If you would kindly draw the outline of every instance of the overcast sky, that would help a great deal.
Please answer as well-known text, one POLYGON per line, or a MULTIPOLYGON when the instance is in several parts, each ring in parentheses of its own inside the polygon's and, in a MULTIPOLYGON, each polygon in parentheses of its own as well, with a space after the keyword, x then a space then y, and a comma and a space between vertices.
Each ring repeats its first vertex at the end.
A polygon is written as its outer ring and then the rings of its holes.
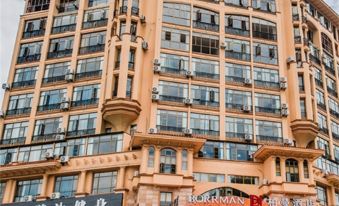
MULTIPOLYGON (((12 53, 17 32, 18 24, 20 15, 23 13, 24 7, 24 0, 0 0, 0 72, 0 82, 1 84, 7 81, 8 72, 12 56, 12 53)), ((339 13, 339 0, 324 0, 338 13, 339 13)), ((3 95, 3 91, 0 87, 0 106, 2 105, 3 95)))

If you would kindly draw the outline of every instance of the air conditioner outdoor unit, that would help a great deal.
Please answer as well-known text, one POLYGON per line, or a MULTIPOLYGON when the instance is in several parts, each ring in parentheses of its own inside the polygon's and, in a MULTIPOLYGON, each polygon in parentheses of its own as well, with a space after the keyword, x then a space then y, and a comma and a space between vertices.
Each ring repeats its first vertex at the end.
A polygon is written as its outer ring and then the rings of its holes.
POLYGON ((60 161, 63 165, 64 164, 68 163, 69 159, 69 156, 62 156, 60 157, 60 161))
POLYGON ((286 117, 289 115, 289 112, 287 108, 286 109, 282 109, 281 112, 281 116, 286 117))
POLYGON ((153 95, 154 94, 158 94, 159 92, 159 91, 158 87, 153 87, 152 90, 153 95))
POLYGON ((144 41, 142 43, 142 49, 144 50, 148 50, 149 46, 148 47, 148 42, 144 41))
POLYGON ((55 140, 64 140, 65 139, 65 135, 61 134, 59 134, 55 136, 55 140))
POLYGON ((285 77, 280 77, 279 80, 281 82, 287 82, 287 78, 285 77))
POLYGON ((293 146, 294 145, 293 140, 289 139, 284 139, 283 141, 284 145, 291 146, 293 146))
POLYGON ((193 130, 188 128, 184 128, 182 132, 187 135, 192 135, 193 134, 193 130))
POLYGON ((74 77, 73 73, 69 73, 65 75, 65 80, 69 82, 73 81, 74 77))
POLYGON ((252 84, 252 80, 248 78, 246 78, 245 77, 244 84, 249 85, 251 85, 252 84))
POLYGON ((226 45, 225 42, 221 42, 220 47, 222 49, 226 49, 226 45))
POLYGON ((287 83, 285 82, 280 82, 280 89, 285 90, 283 89, 287 89, 287 83))
POLYGON ((8 83, 4 83, 3 85, 2 83, 2 89, 7 90, 11 89, 10 88, 10 85, 8 83))
POLYGON ((4 111, 0 111, 0 118, 4 118, 5 116, 5 112, 4 111))
POLYGON ((140 16, 140 21, 142 24, 146 23, 146 17, 143 15, 140 16))
POLYGON ((193 99, 187 98, 185 100, 184 98, 184 103, 188 105, 192 105, 193 103, 193 99))
POLYGON ((252 139, 253 139, 251 134, 245 134, 244 140, 245 139, 247 141, 252 141, 252 139))
POLYGON ((287 109, 288 108, 288 104, 286 103, 282 103, 281 106, 282 109, 287 109))
POLYGON ((51 194, 51 199, 60 199, 61 197, 61 193, 57 192, 55 192, 51 194))
POLYGON ((60 105, 60 109, 64 111, 67 111, 68 110, 70 105, 69 106, 69 102, 62 102, 60 105))
POLYGON ((289 64, 295 62, 296 62, 295 58, 291 56, 287 58, 287 63, 289 64))
POLYGON ((253 160, 253 154, 249 154, 248 156, 248 160, 253 160))
POLYGON ((158 132, 157 129, 158 128, 150 128, 149 131, 150 134, 156 134, 158 132))
POLYGON ((153 66, 153 70, 155 73, 159 73, 161 71, 161 67, 157 65, 155 65, 153 66))
POLYGON ((24 202, 31 202, 35 200, 35 199, 33 195, 26 195, 28 196, 24 196, 24 202))
POLYGON ((153 64, 153 65, 158 66, 160 66, 160 62, 159 59, 154 59, 153 64))
POLYGON ((190 71, 186 71, 186 73, 185 73, 187 77, 192 77, 193 75, 194 74, 190 71))
POLYGON ((65 128, 57 128, 57 131, 55 131, 59 134, 61 134, 65 133, 65 128))
POLYGON ((44 155, 45 159, 53 159, 54 157, 54 156, 53 152, 49 151, 47 151, 47 153, 46 151, 44 155))
POLYGON ((246 112, 250 112, 251 111, 251 107, 248 105, 243 105, 242 108, 243 111, 246 112))

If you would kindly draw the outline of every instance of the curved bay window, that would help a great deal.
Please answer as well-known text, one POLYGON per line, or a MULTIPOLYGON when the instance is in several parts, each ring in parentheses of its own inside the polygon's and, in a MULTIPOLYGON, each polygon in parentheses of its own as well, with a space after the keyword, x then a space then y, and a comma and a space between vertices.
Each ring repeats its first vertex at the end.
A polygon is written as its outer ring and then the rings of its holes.
POLYGON ((249 198, 249 195, 244 192, 241 191, 233 188, 227 187, 221 187, 219 188, 213 189, 206 192, 201 195, 202 196, 217 197, 232 196, 236 196, 240 197, 249 198))
POLYGON ((161 150, 160 161, 160 173, 175 174, 176 172, 176 151, 172 149, 166 148, 168 149, 163 149, 161 150))
POLYGON ((149 168, 153 168, 154 166, 154 160, 155 150, 153 146, 151 146, 150 148, 149 146, 148 153, 148 166, 149 168))
POLYGON ((298 161, 293 159, 287 159, 285 165, 286 163, 286 181, 289 182, 299 182, 299 174, 298 165, 298 161))

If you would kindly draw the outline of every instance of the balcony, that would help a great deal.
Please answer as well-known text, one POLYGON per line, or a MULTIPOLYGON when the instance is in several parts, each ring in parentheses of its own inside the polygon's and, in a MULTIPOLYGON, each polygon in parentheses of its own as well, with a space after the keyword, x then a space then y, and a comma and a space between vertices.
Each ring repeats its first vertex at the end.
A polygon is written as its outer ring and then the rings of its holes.
POLYGON ((293 14, 292 17, 293 21, 299 21, 300 19, 300 18, 299 14, 293 14))
POLYGON ((50 33, 54 34, 57 34, 71 31, 75 31, 76 27, 76 24, 71 24, 67 25, 64 25, 56 27, 52 27, 52 32, 50 33))
POLYGON ((34 55, 30 55, 19 57, 17 59, 17 63, 19 64, 26 63, 35 62, 40 60, 41 54, 32 54, 34 55))
POLYGON ((58 6, 57 5, 57 9, 59 13, 70 12, 78 10, 79 4, 80 3, 76 0, 72 0, 74 1, 70 1, 66 3, 63 3, 58 6))
POLYGON ((238 52, 231 50, 226 50, 225 53, 225 57, 228 58, 236 59, 246 61, 250 61, 251 59, 251 55, 247 53, 238 52))
POLYGON ((270 40, 275 41, 277 40, 277 35, 275 34, 263 32, 257 31, 253 31, 253 37, 258 38, 270 40))
POLYGON ((269 113, 277 115, 281 115, 281 109, 274 108, 264 107, 259 106, 255 106, 255 111, 258 113, 269 113))
POLYGON ((302 37, 300 36, 295 36, 294 39, 295 44, 301 44, 302 42, 302 37))
POLYGON ((247 8, 249 5, 250 4, 246 1, 242 1, 236 0, 238 1, 232 0, 226 0, 224 1, 225 5, 240 7, 247 8))
POLYGON ((10 116, 23 115, 29 114, 31 112, 31 108, 29 107, 25 108, 21 108, 9 110, 6 111, 6 116, 10 116))
POLYGON ((71 107, 77 107, 90 105, 94 105, 98 104, 99 99, 97 98, 93 98, 91 99, 81 100, 75 101, 71 101, 71 107))
POLYGON ((219 74, 205 72, 199 71, 194 71, 193 73, 194 77, 202 78, 207 79, 215 79, 219 80, 219 74))
POLYGON ((319 102, 317 102, 317 106, 324 111, 326 111, 326 104, 319 102))
POLYGON ((332 137, 337 140, 339 140, 339 134, 332 132, 332 137))
MULTIPOLYGON (((248 134, 248 133, 242 133, 230 132, 226 132, 226 138, 236 139, 241 140, 246 140, 244 139, 246 134, 247 136, 248 134)), ((249 135, 253 135, 251 134, 249 134, 249 135)))
POLYGON ((182 127, 168 126, 162 125, 158 125, 155 127, 159 130, 157 131, 167 131, 174 132, 183 133, 183 130, 186 128, 182 127))
POLYGON ((45 134, 37 135, 32 137, 32 141, 33 143, 48 142, 53 141, 57 141, 57 139, 55 138, 57 134, 58 133, 52 132, 54 133, 45 134))
POLYGON ((319 127, 319 131, 324 134, 327 135, 329 134, 329 132, 328 128, 323 127, 319 127))
POLYGON ((38 112, 49 111, 55 110, 59 110, 60 108, 61 103, 54 103, 56 104, 42 105, 38 106, 38 112))
POLYGON ((91 135, 95 134, 95 128, 93 129, 79 130, 69 131, 67 132, 67 136, 73 136, 71 137, 76 136, 80 136, 91 135))
POLYGON ((130 61, 129 63, 128 61, 128 69, 133 71, 135 66, 135 62, 130 61))
POLYGON ((187 74, 185 73, 188 71, 176 68, 162 66, 161 68, 161 72, 171 74, 183 76, 187 74))
POLYGON ((169 174, 176 174, 176 165, 174 164, 167 164, 161 163, 160 166, 160 173, 169 174))
POLYGON ((208 130, 200 129, 192 128, 193 133, 194 135, 209 136, 219 136, 219 131, 208 130))
POLYGON ((331 88, 327 87, 327 90, 329 94, 335 97, 339 96, 338 95, 337 91, 331 88))
POLYGON ((331 108, 328 110, 330 110, 330 114, 336 117, 337 118, 339 118, 339 112, 336 111, 331 108))
POLYGON ((337 162, 327 159, 322 156, 323 157, 319 157, 316 162, 316 167, 317 167, 323 171, 327 171, 331 174, 333 174, 339 176, 339 166, 337 162))
POLYGON ((256 87, 265 88, 280 89, 280 83, 278 82, 271 82, 259 80, 254 80, 254 83, 256 87))
POLYGON ((322 88, 323 88, 323 81, 315 78, 315 81, 316 85, 322 88))
POLYGON ((43 84, 54 83, 54 82, 65 81, 65 75, 63 75, 59 76, 47 77, 43 78, 43 84))
POLYGON ((249 36, 250 34, 249 30, 245 30, 243 29, 230 27, 226 26, 225 29, 225 33, 235 35, 245 36, 249 36))
POLYGON ((327 71, 334 76, 335 76, 335 70, 333 65, 329 66, 325 64, 324 65, 326 71, 327 71))
POLYGON ((193 105, 199 105, 211 107, 219 107, 219 102, 209 100, 195 99, 193 97, 193 105))
POLYGON ((48 52, 47 57, 47 59, 60 58, 66 57, 70 57, 72 54, 73 49, 65 49, 67 50, 62 50, 58 51, 48 52))
POLYGON ((168 95, 159 95, 159 100, 162 101, 174 102, 178 102, 183 103, 186 98, 185 97, 181 97, 168 95))
POLYGON ((139 16, 139 8, 137 7, 132 7, 131 10, 131 14, 135 16, 139 16))
POLYGON ((2 145, 0 146, 13 145, 17 145, 24 144, 26 139, 26 137, 16 137, 18 138, 2 139, 0 144, 2 145))
MULTIPOLYGON (((227 103, 225 105, 226 107, 226 111, 227 109, 236 110, 241 110, 242 112, 244 105, 244 104, 227 103)), ((250 110, 249 112, 253 111, 252 110, 252 105, 247 106, 251 109, 250 110)))
POLYGON ((276 143, 281 144, 283 143, 283 139, 282 137, 270 136, 260 135, 256 135, 257 142, 258 141, 262 143, 276 143))
POLYGON ((121 6, 119 10, 119 15, 124 15, 125 14, 126 16, 128 9, 128 7, 126 6, 121 6))
POLYGON ((42 3, 34 4, 34 3, 30 5, 27 6, 26 13, 36 12, 46 10, 50 9, 49 8, 49 1, 46 1, 46 3, 42 3))
POLYGON ((318 124, 311 120, 301 119, 296 119, 298 120, 293 120, 291 123, 291 127, 293 135, 293 136, 296 140, 299 147, 306 147, 307 145, 310 141, 314 141, 318 133, 318 124))
POLYGON ((75 75, 75 79, 77 80, 81 79, 85 79, 93 77, 100 77, 102 74, 102 70, 97 70, 93 71, 86 72, 76 73, 75 75))
POLYGON ((13 89, 25 87, 31 87, 35 85, 36 81, 37 80, 29 80, 25 81, 15 82, 12 83, 12 87, 13 89))
POLYGON ((22 38, 25 39, 36 37, 44 36, 45 32, 45 30, 44 29, 40 29, 40 30, 27 31, 23 32, 23 34, 22 38))
POLYGON ((107 17, 106 19, 103 19, 91 21, 83 22, 83 29, 95 28, 100 27, 106 26, 108 22, 108 21, 107 17))
POLYGON ((210 23, 207 23, 199 21, 193 21, 193 28, 197 28, 199 29, 213 31, 218 32, 219 30, 219 25, 210 23))
POLYGON ((244 77, 232 76, 226 76, 225 79, 226 82, 233 82, 243 84, 245 82, 245 78, 244 77))
POLYGON ((96 45, 84 47, 81 47, 79 53, 80 55, 93 53, 97 52, 101 52, 104 51, 105 47, 105 44, 98 44, 96 45))
POLYGON ((321 64, 321 62, 318 55, 317 55, 310 53, 309 57, 311 61, 319 65, 321 64))

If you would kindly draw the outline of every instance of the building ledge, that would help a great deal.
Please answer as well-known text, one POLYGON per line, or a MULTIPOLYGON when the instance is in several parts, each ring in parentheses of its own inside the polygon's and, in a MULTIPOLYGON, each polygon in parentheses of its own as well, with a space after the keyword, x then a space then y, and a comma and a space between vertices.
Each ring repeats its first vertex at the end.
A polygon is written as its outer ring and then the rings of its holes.
POLYGON ((276 194, 281 194, 288 195, 286 194, 297 195, 315 195, 314 186, 315 185, 308 185, 307 183, 293 182, 283 182, 281 183, 273 182, 263 185, 262 185, 259 187, 262 193, 263 194, 267 195, 276 194))
POLYGON ((335 175, 337 174, 330 173, 325 176, 329 183, 333 184, 335 187, 339 187, 339 176, 335 175))
POLYGON ((146 175, 140 174, 140 175, 136 180, 138 181, 136 185, 154 185, 158 186, 175 187, 193 187, 193 178, 191 177, 184 177, 183 175, 177 174, 168 174, 156 173, 152 175, 149 175, 145 174, 146 175))
POLYGON ((132 146, 134 147, 138 147, 143 145, 144 144, 148 144, 148 145, 152 144, 159 145, 167 146, 182 147, 193 148, 194 152, 198 152, 204 144, 206 140, 202 138, 191 137, 182 135, 175 135, 177 136, 171 135, 153 134, 149 134, 135 133, 135 134, 132 140, 132 146))
POLYGON ((61 167, 61 163, 56 160, 52 160, 54 161, 41 161, 37 162, 21 163, 13 163, 9 165, 1 166, 0 169, 0 178, 3 178, 15 176, 31 175, 38 174, 42 174, 46 172, 46 171, 59 169, 61 167))
POLYGON ((281 156, 291 158, 299 158, 310 159, 313 161, 319 157, 323 154, 323 150, 313 149, 295 147, 277 146, 269 145, 265 145, 261 147, 254 153, 254 158, 257 160, 264 161, 271 156, 281 156))

